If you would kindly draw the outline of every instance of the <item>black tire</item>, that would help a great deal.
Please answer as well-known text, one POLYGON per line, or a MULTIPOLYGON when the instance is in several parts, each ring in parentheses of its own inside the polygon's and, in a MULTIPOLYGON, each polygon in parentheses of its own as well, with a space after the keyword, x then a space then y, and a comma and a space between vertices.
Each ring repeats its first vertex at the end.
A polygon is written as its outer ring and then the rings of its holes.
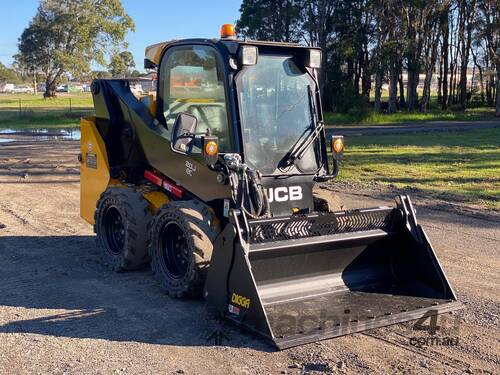
POLYGON ((97 236, 97 246, 101 251, 104 264, 112 270, 118 272, 136 269, 146 264, 149 260, 147 249, 147 230, 151 217, 147 202, 139 192, 131 188, 112 187, 107 189, 101 196, 96 206, 94 231, 97 236))
POLYGON ((191 298, 201 296, 212 254, 214 241, 219 232, 219 227, 216 225, 212 211, 198 201, 179 201, 167 204, 158 210, 150 225, 150 232, 149 252, 151 259, 151 267, 162 288, 170 296, 176 298, 191 298))

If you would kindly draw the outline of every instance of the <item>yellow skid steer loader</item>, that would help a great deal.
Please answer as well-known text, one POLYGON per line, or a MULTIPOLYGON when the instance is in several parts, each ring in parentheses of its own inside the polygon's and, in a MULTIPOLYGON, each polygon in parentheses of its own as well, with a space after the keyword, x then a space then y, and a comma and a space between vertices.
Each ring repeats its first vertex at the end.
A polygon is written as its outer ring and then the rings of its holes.
POLYGON ((145 68, 156 70, 157 82, 155 94, 138 99, 132 94, 128 80, 96 80, 91 84, 96 116, 81 120, 81 216, 93 225, 105 263, 114 271, 126 271, 150 263, 160 285, 172 297, 203 297, 228 319, 265 337, 279 348, 283 348, 454 310, 461 307, 424 232, 417 222, 414 209, 408 196, 398 196, 394 207, 336 211, 313 196, 313 184, 336 178, 344 146, 342 136, 326 138, 317 77, 322 59, 320 49, 295 44, 236 40, 232 25, 223 25, 221 39, 186 39, 157 44, 146 48, 145 68))

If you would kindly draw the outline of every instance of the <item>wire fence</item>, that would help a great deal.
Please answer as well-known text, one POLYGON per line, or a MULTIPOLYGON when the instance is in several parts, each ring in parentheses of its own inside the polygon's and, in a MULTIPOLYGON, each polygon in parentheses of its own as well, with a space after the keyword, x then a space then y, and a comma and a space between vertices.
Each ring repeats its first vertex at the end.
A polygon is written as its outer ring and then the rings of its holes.
POLYGON ((42 105, 35 103, 31 100, 23 100, 21 97, 15 100, 11 100, 7 103, 3 103, 0 107, 0 122, 12 119, 25 119, 48 118, 77 118, 82 116, 86 116, 94 114, 94 109, 91 104, 84 103, 80 100, 69 97, 70 98, 58 98, 57 102, 49 103, 42 105))

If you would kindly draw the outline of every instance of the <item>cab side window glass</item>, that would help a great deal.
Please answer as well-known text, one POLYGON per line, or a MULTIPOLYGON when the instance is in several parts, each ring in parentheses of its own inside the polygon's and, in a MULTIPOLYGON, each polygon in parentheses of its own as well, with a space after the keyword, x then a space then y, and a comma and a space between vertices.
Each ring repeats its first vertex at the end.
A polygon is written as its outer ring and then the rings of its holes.
POLYGON ((196 116, 198 122, 196 133, 203 133, 210 129, 212 134, 219 137, 219 151, 224 152, 230 151, 230 141, 226 108, 225 89, 222 72, 217 60, 216 52, 212 47, 204 46, 182 46, 175 47, 167 55, 162 67, 163 81, 162 97, 163 101, 163 112, 169 134, 171 132, 177 115, 181 112, 186 112, 196 116))

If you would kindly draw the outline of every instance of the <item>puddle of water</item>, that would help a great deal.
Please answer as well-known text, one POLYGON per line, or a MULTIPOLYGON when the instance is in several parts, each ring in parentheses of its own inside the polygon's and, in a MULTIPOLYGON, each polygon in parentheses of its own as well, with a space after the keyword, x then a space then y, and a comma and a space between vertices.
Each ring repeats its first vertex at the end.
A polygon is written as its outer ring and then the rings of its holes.
MULTIPOLYGON (((4 134, 7 135, 15 135, 31 137, 36 141, 59 140, 80 140, 81 134, 80 130, 77 128, 64 128, 62 129, 0 129, 0 135, 4 134)), ((12 142, 19 141, 22 139, 0 138, 0 142, 12 142)))

